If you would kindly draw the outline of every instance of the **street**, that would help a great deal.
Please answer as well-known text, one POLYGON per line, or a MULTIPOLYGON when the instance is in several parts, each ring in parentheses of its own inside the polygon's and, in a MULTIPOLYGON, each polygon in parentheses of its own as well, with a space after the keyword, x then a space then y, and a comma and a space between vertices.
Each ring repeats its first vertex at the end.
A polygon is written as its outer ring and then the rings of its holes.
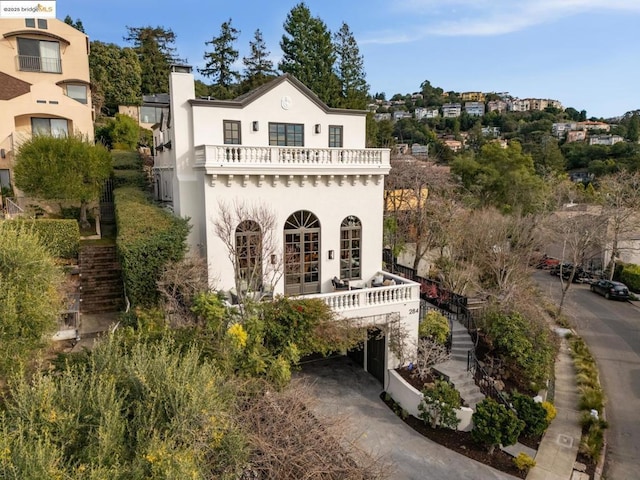
MULTIPOLYGON (((607 395, 606 412, 609 429, 607 433, 608 447, 604 473, 606 479, 623 480, 637 479, 640 468, 640 309, 628 302, 608 300, 590 291, 588 284, 574 284, 569 289, 563 310, 576 327, 578 332, 587 343, 598 365, 601 383, 607 395)), ((558 277, 550 275, 545 271, 538 271, 533 275, 544 294, 557 303, 560 297, 560 282, 558 277)))

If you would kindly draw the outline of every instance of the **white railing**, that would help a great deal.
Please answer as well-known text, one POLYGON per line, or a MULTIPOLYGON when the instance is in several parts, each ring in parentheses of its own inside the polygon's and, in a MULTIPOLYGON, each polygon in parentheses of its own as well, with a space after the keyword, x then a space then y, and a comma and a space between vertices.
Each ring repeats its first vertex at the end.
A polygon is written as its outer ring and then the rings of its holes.
POLYGON ((223 146, 202 145, 195 148, 196 165, 205 167, 244 166, 263 166, 272 165, 293 166, 298 165, 302 167, 315 166, 388 166, 390 162, 389 149, 338 149, 279 147, 258 147, 236 146, 227 145, 223 146))
MULTIPOLYGON (((305 295, 304 298, 317 298, 323 300, 332 310, 341 312, 371 307, 378 307, 404 303, 415 300, 419 300, 419 284, 403 279, 403 283, 394 285, 375 287, 368 287, 356 289, 335 291, 330 293, 310 295, 305 295)), ((401 278, 384 273, 386 277, 401 278)))

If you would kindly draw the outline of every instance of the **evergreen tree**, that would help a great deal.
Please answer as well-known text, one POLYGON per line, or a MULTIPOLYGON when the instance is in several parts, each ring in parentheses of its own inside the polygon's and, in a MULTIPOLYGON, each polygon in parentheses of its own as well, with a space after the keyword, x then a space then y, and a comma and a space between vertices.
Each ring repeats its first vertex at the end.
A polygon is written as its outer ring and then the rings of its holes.
POLYGON ((213 79, 214 93, 218 98, 229 98, 233 97, 233 87, 240 77, 239 73, 233 69, 234 62, 238 59, 239 53, 234 47, 234 43, 237 39, 240 32, 231 25, 232 20, 231 19, 222 23, 219 36, 213 38, 204 44, 213 46, 213 51, 204 53, 204 58, 206 61, 205 67, 198 71, 203 75, 213 79))
POLYGON ((123 48, 114 44, 109 44, 97 41, 92 41, 89 57, 89 64, 91 81, 92 101, 96 111, 112 116, 117 110, 119 105, 135 105, 141 103, 141 92, 142 70, 137 55, 133 49, 127 47, 123 48))
POLYGON ((320 18, 312 17, 309 8, 303 2, 293 7, 288 14, 284 24, 285 33, 282 38, 280 45, 283 52, 283 58, 277 67, 284 73, 290 73, 312 90, 320 99, 330 106, 337 106, 340 93, 340 86, 339 81, 333 70, 336 56, 330 33, 325 24, 320 18))
POLYGON ((341 28, 334 36, 334 46, 337 58, 335 71, 341 84, 341 96, 339 106, 346 108, 361 109, 365 109, 366 107, 369 95, 369 87, 365 80, 364 61, 356 41, 348 25, 343 22, 341 28))
POLYGON ((245 68, 244 73, 244 83, 247 90, 255 88, 266 82, 276 75, 272 61, 268 58, 270 53, 267 49, 260 29, 257 29, 254 34, 254 40, 249 42, 250 50, 250 56, 242 58, 245 68))
POLYGON ((640 117, 637 112, 632 115, 627 127, 627 132, 626 136, 628 141, 633 142, 638 142, 640 130, 640 117))
POLYGON ((65 23, 73 27, 83 33, 86 33, 84 29, 82 21, 80 19, 76 19, 75 23, 70 15, 67 15, 64 20, 64 24, 65 23))
POLYGON ((169 76, 171 64, 176 63, 180 61, 176 55, 174 45, 176 37, 172 30, 161 27, 127 27, 129 34, 125 37, 126 41, 133 43, 134 50, 137 54, 142 70, 142 79, 141 84, 142 94, 169 93, 169 76))

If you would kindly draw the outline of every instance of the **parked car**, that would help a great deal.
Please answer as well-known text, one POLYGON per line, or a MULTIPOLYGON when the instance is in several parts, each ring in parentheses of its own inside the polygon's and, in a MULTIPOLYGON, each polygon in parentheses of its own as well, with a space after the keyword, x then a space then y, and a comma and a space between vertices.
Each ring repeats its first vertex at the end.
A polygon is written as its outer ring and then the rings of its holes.
MULTIPOLYGON (((560 264, 552 266, 549 270, 551 275, 559 276, 562 269, 562 276, 564 280, 568 280, 573 272, 574 268, 573 263, 566 263, 560 264)), ((586 282, 591 276, 580 264, 575 268, 575 272, 572 281, 575 283, 579 283, 586 282)))
POLYGON ((591 291, 602 295, 608 299, 615 299, 628 300, 630 296, 628 287, 624 284, 620 282, 603 279, 591 284, 591 291))

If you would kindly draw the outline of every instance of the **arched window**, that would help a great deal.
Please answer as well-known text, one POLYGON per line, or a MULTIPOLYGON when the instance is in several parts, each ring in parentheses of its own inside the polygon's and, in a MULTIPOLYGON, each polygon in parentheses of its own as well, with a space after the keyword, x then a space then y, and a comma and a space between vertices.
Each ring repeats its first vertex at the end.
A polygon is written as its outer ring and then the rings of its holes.
POLYGON ((236 230, 235 236, 236 246, 236 274, 241 282, 249 289, 253 291, 259 291, 262 285, 262 232, 260 227, 257 222, 250 220, 241 221, 236 230))
POLYGON ((340 279, 357 279, 361 278, 361 233, 362 229, 360 220, 354 216, 348 216, 342 221, 341 228, 340 266, 340 279))
POLYGON ((284 229, 284 243, 285 295, 296 295, 320 293, 320 222, 314 214, 308 211, 301 210, 294 213, 287 219, 284 229))

